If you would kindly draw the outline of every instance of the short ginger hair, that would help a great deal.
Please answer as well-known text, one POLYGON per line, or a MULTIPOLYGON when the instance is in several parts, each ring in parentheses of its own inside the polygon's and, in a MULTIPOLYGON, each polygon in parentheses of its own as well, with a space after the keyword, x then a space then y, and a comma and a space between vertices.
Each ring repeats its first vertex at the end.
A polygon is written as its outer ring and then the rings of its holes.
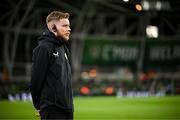
POLYGON ((65 13, 58 11, 54 11, 52 12, 47 16, 46 21, 47 25, 49 22, 56 20, 54 21, 57 21, 61 19, 65 18, 69 19, 69 15, 70 17, 69 13, 65 13))

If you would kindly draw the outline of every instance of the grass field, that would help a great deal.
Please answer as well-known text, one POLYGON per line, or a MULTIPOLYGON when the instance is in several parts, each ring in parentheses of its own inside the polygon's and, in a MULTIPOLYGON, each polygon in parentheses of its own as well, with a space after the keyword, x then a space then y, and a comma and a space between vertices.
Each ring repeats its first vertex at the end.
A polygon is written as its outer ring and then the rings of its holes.
MULTIPOLYGON (((75 115, 75 120, 107 120, 117 120, 121 119, 123 120, 128 119, 145 120, 150 119, 157 120, 161 119, 162 120, 166 119, 168 120, 175 119, 180 120, 180 96, 171 96, 167 97, 152 97, 130 98, 126 97, 122 98, 110 97, 75 97, 75 110, 74 117, 75 115)), ((31 102, 16 102, 0 101, 0 119, 33 119, 38 120, 39 118, 35 116, 35 110, 33 107, 31 102)))

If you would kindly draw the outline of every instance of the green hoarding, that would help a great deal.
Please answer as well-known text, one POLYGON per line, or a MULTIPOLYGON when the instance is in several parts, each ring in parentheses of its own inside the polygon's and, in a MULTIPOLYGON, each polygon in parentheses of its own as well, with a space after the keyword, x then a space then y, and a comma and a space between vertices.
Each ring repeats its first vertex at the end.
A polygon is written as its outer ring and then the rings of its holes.
POLYGON ((180 39, 178 40, 169 39, 163 40, 159 40, 155 39, 153 40, 147 40, 146 45, 147 43, 145 58, 145 64, 152 65, 180 65, 180 39))
POLYGON ((96 65, 109 65, 126 64, 135 64, 139 56, 139 41, 133 40, 121 40, 123 41, 108 39, 104 39, 100 38, 102 39, 86 39, 84 45, 83 58, 82 62, 83 64, 96 65))
MULTIPOLYGON (((89 65, 136 65, 139 59, 141 50, 141 44, 140 39, 129 39, 119 40, 104 38, 86 38, 84 42, 83 56, 82 63, 82 64, 89 65)), ((180 40, 161 40, 153 39, 149 40, 150 39, 146 40, 146 46, 144 50, 144 63, 148 65, 158 65, 156 64, 165 65, 175 65, 179 64, 180 58, 180 40)))

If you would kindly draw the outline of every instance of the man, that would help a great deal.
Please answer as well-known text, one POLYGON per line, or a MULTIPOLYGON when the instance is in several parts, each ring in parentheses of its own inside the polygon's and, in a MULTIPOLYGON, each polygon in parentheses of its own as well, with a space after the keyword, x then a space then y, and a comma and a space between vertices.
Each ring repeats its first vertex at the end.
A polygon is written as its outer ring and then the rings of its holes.
POLYGON ((46 21, 47 27, 43 34, 39 39, 40 40, 38 45, 33 51, 33 55, 32 59, 33 63, 32 66, 31 87, 31 91, 33 103, 35 108, 39 111, 41 119, 73 119, 73 103, 71 79, 70 55, 70 52, 68 48, 68 42, 70 34, 71 28, 70 30, 69 13, 65 13, 57 11, 53 11, 47 16, 46 21))

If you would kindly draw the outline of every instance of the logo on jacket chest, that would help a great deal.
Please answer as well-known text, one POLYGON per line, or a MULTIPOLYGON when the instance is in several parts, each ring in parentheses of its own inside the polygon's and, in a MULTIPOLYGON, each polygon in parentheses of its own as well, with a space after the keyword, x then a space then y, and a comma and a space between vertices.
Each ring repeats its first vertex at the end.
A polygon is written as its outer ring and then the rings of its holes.
POLYGON ((65 53, 64 55, 66 59, 67 61, 68 59, 67 54, 65 53))
POLYGON ((56 57, 59 57, 59 53, 57 52, 52 54, 56 57))
MULTIPOLYGON (((56 52, 52 54, 56 57, 59 57, 59 52, 56 52)), ((67 61, 68 59, 67 54, 65 52, 64 55, 66 59, 67 61)))

